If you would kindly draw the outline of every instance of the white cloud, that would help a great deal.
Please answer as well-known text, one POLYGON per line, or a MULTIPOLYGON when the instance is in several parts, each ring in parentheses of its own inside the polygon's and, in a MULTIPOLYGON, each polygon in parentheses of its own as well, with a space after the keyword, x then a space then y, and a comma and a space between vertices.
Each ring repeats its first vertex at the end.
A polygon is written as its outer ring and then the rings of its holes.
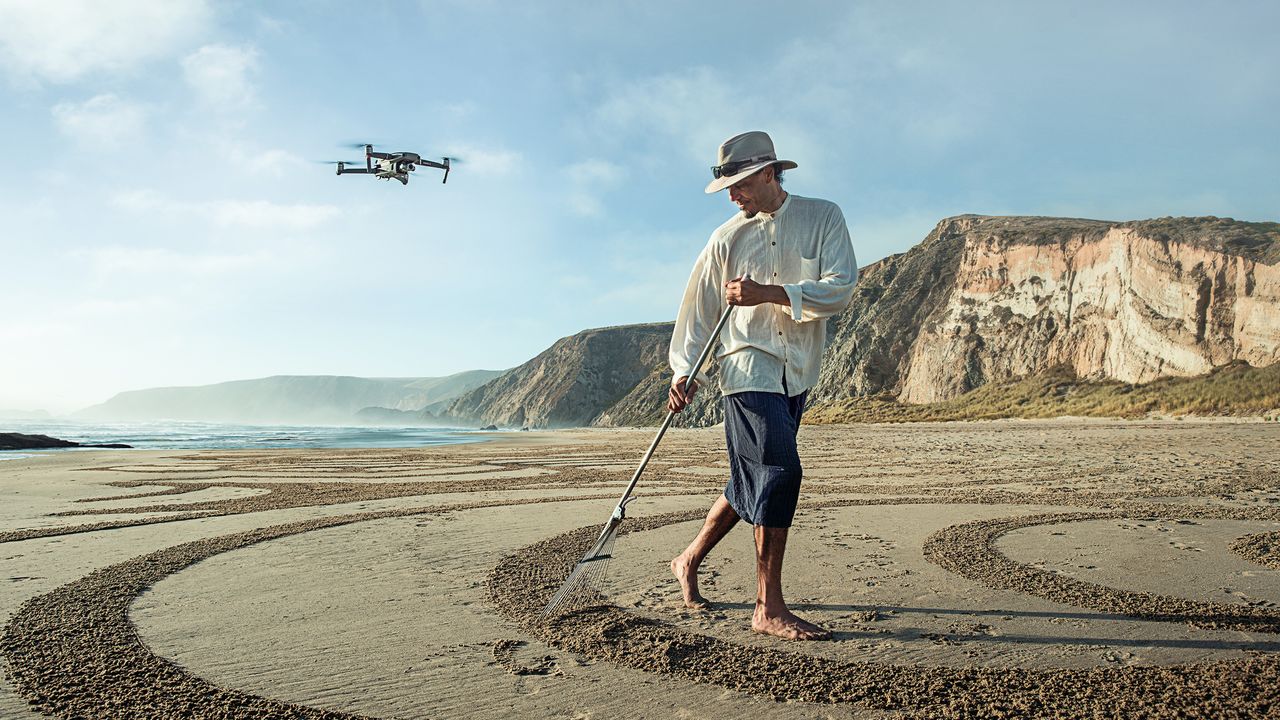
POLYGON ((274 259, 271 253, 263 249, 247 253, 229 254, 182 253, 163 248, 136 248, 116 246, 70 253, 72 257, 88 259, 97 272, 113 275, 132 273, 152 276, 199 275, 213 275, 237 271, 268 264, 274 259))
POLYGON ((253 229, 274 229, 305 230, 315 228, 338 218, 342 212, 335 206, 312 204, 282 204, 259 200, 253 201, 224 200, 201 202, 186 202, 169 199, 151 190, 136 190, 117 193, 112 199, 112 204, 118 208, 133 212, 197 217, 220 226, 253 229))
POLYGON ((212 13, 206 0, 110 0, 0 0, 0 63, 18 80, 66 83, 96 72, 118 72, 177 50, 184 43, 201 33, 211 20, 212 13))
POLYGON ((448 146, 457 149, 459 172, 464 171, 468 176, 487 177, 498 177, 510 175, 519 170, 523 159, 520 153, 498 148, 484 148, 463 144, 457 144, 448 146))
POLYGON ((712 68, 700 67, 614 84, 593 110, 590 123, 583 131, 592 134, 609 150, 631 155, 633 165, 653 170, 672 163, 710 168, 716 159, 716 150, 725 139, 747 130, 766 130, 772 135, 781 158, 797 161, 816 177, 814 159, 820 157, 821 145, 812 140, 816 118, 836 115, 839 111, 833 107, 824 107, 819 113, 801 112, 798 106, 799 91, 792 76, 770 71, 747 80, 712 68))
POLYGON ((592 194, 580 190, 578 191, 571 191, 567 196, 566 201, 571 211, 575 214, 584 217, 599 217, 603 215, 604 209, 603 205, 599 198, 592 194))
POLYGON ((301 169, 304 165, 303 160, 297 155, 281 149, 272 149, 261 152, 244 155, 244 163, 254 174, 269 175, 275 177, 280 177, 291 171, 301 169))
POLYGON ((145 106, 122 99, 113 94, 100 94, 82 103, 60 103, 52 108, 52 115, 60 132, 82 145, 107 149, 113 149, 141 140, 147 119, 147 110, 145 106))
MULTIPOLYGON (((712 156, 717 145, 735 131, 726 131, 726 116, 736 108, 756 102, 771 102, 767 96, 752 98, 735 95, 730 86, 712 69, 704 67, 647 78, 618 86, 594 109, 595 124, 617 138, 619 133, 631 137, 648 137, 650 142, 669 147, 674 143, 693 161, 707 160, 709 146, 712 156)), ((670 150, 662 156, 670 157, 670 150)))
POLYGON ((463 101, 459 102, 447 104, 442 108, 443 115, 455 121, 459 121, 467 119, 474 115, 478 109, 475 103, 468 101, 463 101))
POLYGON ((571 180, 577 184, 601 187, 614 187, 626 177, 626 170, 618 164, 599 159, 589 159, 584 161, 570 165, 566 170, 571 180))
POLYGON ((568 166, 565 171, 570 181, 567 199, 570 210, 578 215, 586 217, 597 217, 603 215, 603 205, 599 197, 602 192, 610 190, 620 184, 627 174, 626 169, 615 163, 593 158, 568 166))
POLYGON ((249 47, 235 47, 223 45, 206 45, 183 59, 182 64, 185 80, 203 104, 224 111, 242 109, 253 104, 255 97, 255 88, 250 77, 257 69, 258 54, 256 49, 249 47))
POLYGON ((306 166, 305 161, 297 155, 288 151, 280 149, 274 149, 254 151, 248 151, 228 143, 226 151, 227 157, 234 166, 247 169, 250 174, 277 178, 282 177, 292 172, 302 171, 306 166))
POLYGON ((263 201, 217 201, 203 204, 201 208, 219 225, 266 229, 279 227, 299 230, 313 228, 324 224, 336 218, 340 213, 337 207, 326 205, 298 204, 280 204, 263 201))

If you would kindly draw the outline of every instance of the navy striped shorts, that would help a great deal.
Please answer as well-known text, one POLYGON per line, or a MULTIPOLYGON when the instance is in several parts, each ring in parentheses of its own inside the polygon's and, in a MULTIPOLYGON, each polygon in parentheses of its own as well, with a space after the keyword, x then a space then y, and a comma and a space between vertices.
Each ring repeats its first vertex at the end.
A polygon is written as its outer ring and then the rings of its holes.
POLYGON ((730 479, 725 489, 725 497, 738 516, 754 525, 783 528, 790 527, 797 505, 802 475, 796 440, 807 392, 793 397, 778 393, 748 391, 724 396, 725 429, 730 468, 730 479))

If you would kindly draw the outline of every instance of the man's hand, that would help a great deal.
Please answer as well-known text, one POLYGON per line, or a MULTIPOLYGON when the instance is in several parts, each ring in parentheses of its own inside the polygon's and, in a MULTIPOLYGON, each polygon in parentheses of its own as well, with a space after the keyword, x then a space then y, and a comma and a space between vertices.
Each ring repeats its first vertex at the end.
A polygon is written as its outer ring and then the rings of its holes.
POLYGON ((728 281, 724 284, 726 303, 730 305, 751 306, 767 303, 790 305, 790 301, 782 286, 759 284, 747 277, 728 281))
POLYGON ((688 382, 688 376, 680 376, 671 387, 669 391, 668 408, 671 412, 679 413, 690 403, 699 386, 696 381, 688 382))

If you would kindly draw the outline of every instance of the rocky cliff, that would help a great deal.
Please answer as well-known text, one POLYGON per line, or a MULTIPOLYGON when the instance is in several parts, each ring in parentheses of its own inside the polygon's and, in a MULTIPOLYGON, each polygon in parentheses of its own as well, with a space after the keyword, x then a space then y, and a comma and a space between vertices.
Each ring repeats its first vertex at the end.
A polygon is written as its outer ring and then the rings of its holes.
POLYGON ((1140 383, 1161 377, 1198 375, 1237 360, 1261 367, 1280 360, 1280 224, 1240 222, 1216 218, 1172 218, 1122 223, 1054 218, 961 216, 942 221, 919 247, 867 268, 852 307, 830 325, 830 346, 814 402, 885 392, 911 403, 942 401, 990 382, 1022 377, 1065 364, 1081 377, 1140 383))
MULTIPOLYGON (((968 215, 945 219, 916 247, 863 268, 850 308, 828 323, 828 344, 819 381, 809 397, 811 406, 868 396, 911 403, 940 402, 982 386, 1066 368, 1080 378, 1142 383, 1161 377, 1196 376, 1236 362, 1265 367, 1280 360, 1280 225, 1207 217, 1118 222, 1039 217, 992 217, 968 215)), ((457 401, 449 410, 501 425, 656 425, 662 420, 669 374, 665 358, 671 323, 592 330, 561 341, 541 356, 457 401)), ((704 425, 721 421, 715 387, 703 391, 677 424, 704 425)))
MULTIPOLYGON (((445 409, 444 415, 462 421, 510 427, 542 428, 583 426, 600 423, 602 416, 611 418, 610 409, 637 389, 639 384, 666 363, 666 350, 672 330, 671 322, 587 330, 560 340, 533 359, 474 390, 459 397, 445 409)), ((603 421, 613 425, 614 419, 603 421)))

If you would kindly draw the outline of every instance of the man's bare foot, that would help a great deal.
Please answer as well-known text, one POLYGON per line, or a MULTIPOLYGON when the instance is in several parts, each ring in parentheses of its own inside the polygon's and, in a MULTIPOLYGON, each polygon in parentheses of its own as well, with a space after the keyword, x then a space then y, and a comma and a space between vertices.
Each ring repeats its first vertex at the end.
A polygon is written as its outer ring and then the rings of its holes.
POLYGON ((691 566, 689 560, 682 554, 671 561, 670 569, 680 584, 685 606, 692 609, 704 609, 710 607, 711 603, 700 595, 697 585, 697 569, 691 566))
POLYGON ((781 612, 773 613, 766 613, 762 605, 757 605, 752 622, 752 628, 755 632, 771 635, 790 640, 827 640, 831 638, 830 631, 800 618, 784 608, 781 612))

